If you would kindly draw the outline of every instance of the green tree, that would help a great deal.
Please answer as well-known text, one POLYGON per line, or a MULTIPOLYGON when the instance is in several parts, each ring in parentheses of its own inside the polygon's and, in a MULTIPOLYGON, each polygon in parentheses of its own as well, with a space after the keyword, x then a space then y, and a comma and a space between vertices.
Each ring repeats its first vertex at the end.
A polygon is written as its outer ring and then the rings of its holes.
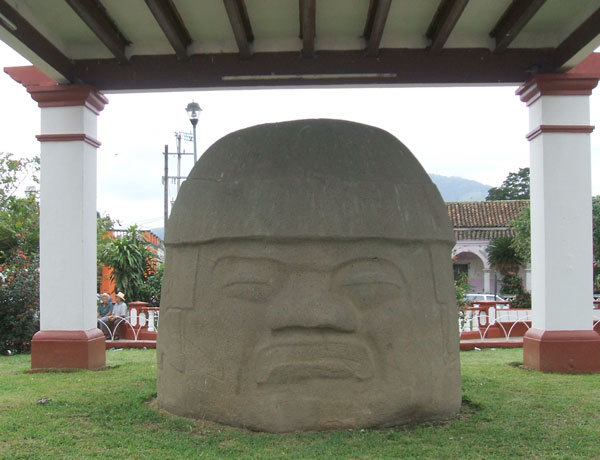
POLYGON ((164 271, 164 263, 160 263, 153 273, 147 276, 141 290, 139 300, 147 302, 152 306, 159 307, 160 305, 162 283, 164 271))
POLYGON ((28 179, 36 183, 38 182, 39 158, 25 159, 16 159, 9 153, 0 153, 0 263, 5 262, 16 249, 17 247, 26 254, 31 254, 39 249, 39 208, 37 192, 28 193, 24 198, 16 195, 19 188, 28 179))
POLYGON ((511 302, 511 306, 517 308, 529 308, 531 304, 531 299, 529 294, 524 291, 521 279, 518 274, 519 268, 523 264, 523 260, 514 247, 514 237, 500 237, 491 240, 487 248, 490 265, 502 275, 502 282, 501 293, 515 296, 514 300, 511 302))
POLYGON ((504 276, 518 272, 519 268, 523 262, 523 260, 517 253, 513 245, 513 237, 498 237, 490 241, 487 249, 490 265, 504 276))
POLYGON ((113 267, 113 277, 118 289, 124 292, 129 300, 140 300, 143 295, 144 284, 148 276, 153 272, 153 268, 151 264, 152 258, 152 254, 147 247, 147 243, 143 239, 142 233, 136 226, 132 226, 127 229, 124 235, 112 238, 106 246, 98 254, 102 265, 113 267))
POLYGON ((0 354, 10 354, 29 351, 32 337, 39 329, 39 260, 37 252, 26 254, 24 250, 26 241, 24 237, 17 237, 17 247, 0 266, 0 354))
POLYGON ((509 226, 515 230, 515 235, 512 242, 512 246, 515 250, 518 256, 525 262, 529 262, 531 259, 531 226, 530 221, 531 217, 530 208, 528 205, 520 211, 515 220, 509 222, 509 226))
POLYGON ((111 243, 112 238, 108 231, 113 229, 115 225, 119 221, 113 221, 108 214, 102 215, 97 211, 97 286, 97 290, 99 292, 102 278, 102 271, 103 265, 101 259, 101 255, 111 243))
POLYGON ((600 292, 600 196, 596 196, 592 198, 592 201, 593 245, 594 292, 600 292))
POLYGON ((510 172, 500 187, 494 187, 489 190, 486 199, 487 201, 502 200, 521 200, 530 198, 530 168, 520 168, 518 173, 510 172))

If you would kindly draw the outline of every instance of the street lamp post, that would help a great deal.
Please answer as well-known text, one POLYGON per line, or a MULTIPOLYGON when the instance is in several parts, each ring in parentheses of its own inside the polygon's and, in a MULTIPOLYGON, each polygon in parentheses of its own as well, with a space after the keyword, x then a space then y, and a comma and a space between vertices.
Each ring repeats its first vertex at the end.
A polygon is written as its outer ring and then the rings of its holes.
POLYGON ((194 165, 197 160, 197 155, 196 132, 196 128, 198 121, 199 115, 202 110, 197 102, 193 101, 187 105, 186 109, 188 116, 193 128, 193 135, 194 157, 194 165))

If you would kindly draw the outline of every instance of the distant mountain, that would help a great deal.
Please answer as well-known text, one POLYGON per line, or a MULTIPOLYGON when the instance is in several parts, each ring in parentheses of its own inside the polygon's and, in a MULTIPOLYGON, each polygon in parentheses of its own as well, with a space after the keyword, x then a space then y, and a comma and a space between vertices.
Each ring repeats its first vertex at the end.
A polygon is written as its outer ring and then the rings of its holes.
POLYGON ((434 174, 429 174, 430 177, 439 190, 445 202, 462 201, 484 201, 491 186, 480 183, 479 182, 458 177, 450 177, 434 174))
MULTIPOLYGON (((487 195, 491 186, 480 183, 479 182, 458 177, 450 177, 434 174, 428 174, 439 190, 445 202, 458 201, 483 201, 487 195)), ((150 229, 152 232, 162 239, 164 239, 164 231, 163 227, 150 229)))

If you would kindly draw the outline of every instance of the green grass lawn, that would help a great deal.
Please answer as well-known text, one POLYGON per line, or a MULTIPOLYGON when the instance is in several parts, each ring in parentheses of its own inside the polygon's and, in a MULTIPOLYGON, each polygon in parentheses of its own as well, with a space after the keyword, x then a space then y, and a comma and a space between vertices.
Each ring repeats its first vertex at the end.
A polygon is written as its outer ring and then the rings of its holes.
POLYGON ((154 350, 107 350, 108 371, 28 374, 30 356, 0 357, 0 459, 60 458, 163 459, 188 458, 433 458, 437 459, 470 458, 600 458, 600 375, 572 375, 546 374, 525 370, 514 364, 522 359, 521 349, 461 352, 464 400, 469 401, 460 417, 444 424, 377 430, 355 430, 277 435, 251 432, 202 421, 194 421, 158 412, 152 403, 156 390, 156 356, 154 350), (44 405, 37 402, 42 398, 50 399, 44 405))

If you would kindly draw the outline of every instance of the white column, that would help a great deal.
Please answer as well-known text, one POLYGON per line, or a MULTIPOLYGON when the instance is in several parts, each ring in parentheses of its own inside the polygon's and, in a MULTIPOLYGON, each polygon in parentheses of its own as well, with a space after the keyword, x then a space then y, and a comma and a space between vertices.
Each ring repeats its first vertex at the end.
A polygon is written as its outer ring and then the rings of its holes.
POLYGON ((544 330, 590 330, 592 325, 592 252, 590 134, 593 128, 589 124, 589 95, 568 90, 557 91, 556 85, 573 83, 573 79, 558 74, 554 79, 536 81, 535 94, 529 101, 531 193, 532 276, 533 327, 544 330), (551 80, 551 91, 544 91, 544 85, 551 80))
POLYGON ((527 137, 530 142, 531 228, 531 250, 532 328, 527 331, 523 339, 523 365, 542 371, 563 372, 600 372, 600 336, 592 330, 592 244, 590 134, 594 127, 589 125, 589 96, 598 81, 598 77, 568 74, 537 75, 518 89, 517 94, 529 106, 530 132, 527 137))
POLYGON ((31 367, 37 369, 72 368, 98 369, 105 366, 105 341, 103 333, 96 327, 96 149, 101 144, 96 140, 97 116, 108 101, 99 91, 87 85, 59 85, 33 66, 4 68, 13 79, 22 84, 41 109, 41 134, 36 137, 41 142, 40 199, 40 329, 31 341, 31 367))
POLYGON ((40 225, 40 330, 88 330, 96 327, 96 151, 97 147, 96 114, 86 106, 41 108, 41 135, 37 137, 41 142, 40 225))
POLYGON ((491 291, 491 282, 490 277, 491 271, 488 267, 483 269, 484 283, 484 293, 490 293, 491 291))

